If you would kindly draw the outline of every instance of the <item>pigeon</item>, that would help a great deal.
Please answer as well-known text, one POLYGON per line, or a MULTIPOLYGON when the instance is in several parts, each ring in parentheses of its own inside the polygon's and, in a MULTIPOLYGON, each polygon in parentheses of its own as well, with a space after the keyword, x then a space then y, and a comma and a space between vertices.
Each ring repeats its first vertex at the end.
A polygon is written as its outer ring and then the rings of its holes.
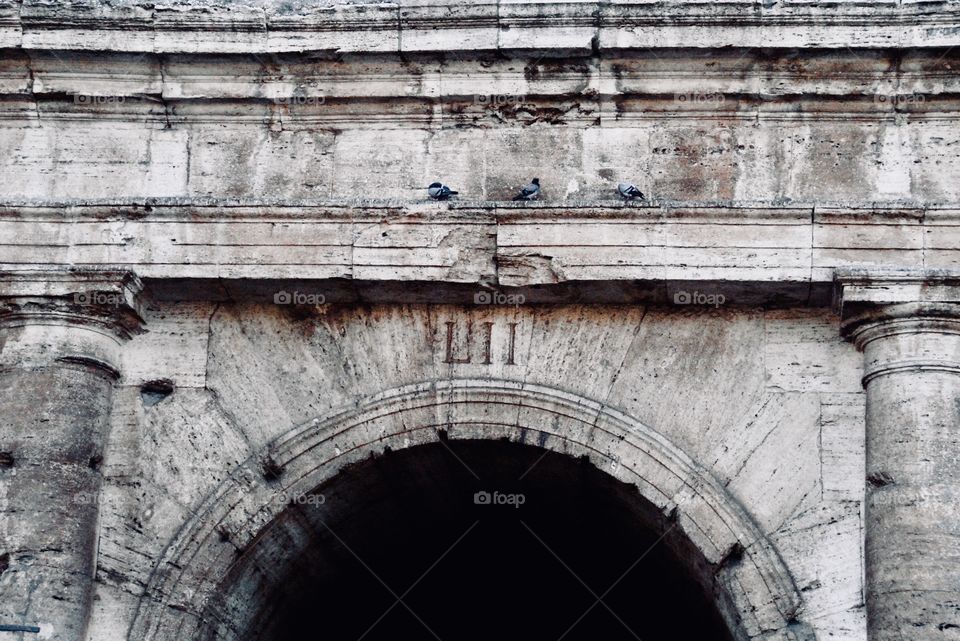
POLYGON ((427 187, 428 194, 431 199, 438 200, 448 200, 450 196, 458 194, 458 192, 452 190, 447 186, 439 182, 434 182, 427 187))
POLYGON ((643 194, 633 183, 619 183, 617 188, 620 195, 624 198, 628 200, 635 198, 645 199, 643 194))
POLYGON ((513 199, 514 201, 525 200, 531 200, 537 197, 540 192, 540 187, 539 178, 533 178, 532 183, 523 187, 520 191, 513 199))

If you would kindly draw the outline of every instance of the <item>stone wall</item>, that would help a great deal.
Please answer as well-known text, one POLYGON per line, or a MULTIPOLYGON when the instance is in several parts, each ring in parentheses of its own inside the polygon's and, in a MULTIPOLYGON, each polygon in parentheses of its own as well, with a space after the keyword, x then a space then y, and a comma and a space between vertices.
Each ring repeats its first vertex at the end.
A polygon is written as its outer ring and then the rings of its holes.
POLYGON ((325 54, 306 63, 302 56, 271 54, 206 57, 148 54, 16 52, 2 60, 0 89, 8 96, 0 109, 0 164, 7 178, 0 193, 6 198, 39 200, 134 197, 251 198, 282 201, 338 199, 423 200, 425 186, 438 178, 461 191, 461 201, 508 200, 534 176, 542 179, 544 200, 551 202, 615 202, 618 180, 636 180, 655 201, 956 202, 960 160, 957 149, 955 53, 850 51, 675 50, 663 53, 644 49, 628 52, 494 54, 462 51, 455 56, 412 54, 400 60, 382 53, 325 54))
MULTIPOLYGON (((760 309, 531 306, 328 306, 324 307, 163 304, 147 310, 151 332, 129 343, 127 373, 117 392, 112 444, 106 455, 100 562, 92 639, 123 640, 158 557, 201 501, 246 460, 258 461, 298 426, 334 415, 394 388, 426 381, 489 379, 547 386, 622 410, 655 430, 712 473, 750 513, 781 554, 806 602, 797 618, 812 625, 819 638, 863 639, 862 554, 863 401, 860 356, 837 335, 835 317, 826 309, 767 311, 760 309), (174 392, 156 404, 139 387, 156 378, 173 381, 174 392), (447 328, 452 327, 451 353, 447 352, 447 328)), ((593 462, 603 470, 613 470, 626 463, 609 454, 593 462)), ((502 419, 515 423, 517 406, 505 405, 502 419)), ((452 421, 450 439, 467 437, 452 421)))
POLYGON ((173 638, 247 639, 252 621, 282 586, 262 565, 291 566, 266 497, 278 487, 311 490, 357 460, 420 444, 505 439, 586 461, 637 491, 663 522, 672 521, 716 583, 718 607, 739 640, 946 641, 959 630, 954 476, 960 287, 960 132, 957 128, 960 2, 602 2, 357 3, 73 2, 23 0, 0 7, 0 624, 37 625, 40 638, 62 641, 152 641, 173 638), (461 192, 451 203, 427 203, 425 186, 437 179, 461 192), (618 180, 636 181, 648 200, 623 204, 614 191, 618 180), (508 202, 535 175, 543 184, 541 203, 508 202), (223 584, 240 571, 268 578, 223 584))

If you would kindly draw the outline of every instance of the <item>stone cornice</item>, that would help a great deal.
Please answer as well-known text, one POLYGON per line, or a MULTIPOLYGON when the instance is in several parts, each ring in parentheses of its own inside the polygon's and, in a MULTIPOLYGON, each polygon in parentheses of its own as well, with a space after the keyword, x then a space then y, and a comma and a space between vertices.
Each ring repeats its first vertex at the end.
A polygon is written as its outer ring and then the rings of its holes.
MULTIPOLYGON (((88 219, 101 220, 177 219, 197 221, 239 217, 253 221, 277 218, 302 218, 318 221, 330 219, 361 220, 389 217, 474 216, 485 213, 491 216, 516 217, 555 222, 585 218, 618 218, 631 223, 643 216, 688 218, 693 217, 785 220, 797 218, 855 223, 879 220, 919 223, 925 220, 946 220, 960 225, 960 203, 905 201, 878 201, 874 202, 733 200, 696 201, 639 201, 570 199, 563 202, 542 201, 514 202, 507 200, 472 200, 464 198, 442 202, 424 200, 416 202, 397 199, 239 199, 192 197, 152 197, 148 198, 70 199, 0 199, 0 219, 46 220, 57 221, 88 219)), ((911 271, 890 270, 883 272, 893 278, 910 278, 911 271)), ((863 274, 873 277, 877 272, 846 270, 842 274, 844 279, 863 274)))
POLYGON ((338 55, 334 53, 205 55, 8 50, 0 63, 0 120, 38 127, 48 123, 105 121, 147 123, 167 129, 181 124, 226 123, 249 124, 281 129, 336 129, 353 127, 480 128, 541 124, 587 127, 599 125, 644 126, 669 119, 723 122, 725 126, 766 121, 833 121, 854 122, 955 121, 960 110, 960 51, 822 50, 769 52, 730 47, 707 55, 692 50, 587 52, 580 56, 525 52, 508 55, 477 53, 453 57, 435 53, 338 55))
MULTIPOLYGON (((362 300, 372 290, 369 300, 469 301, 477 287, 527 288, 531 302, 669 300, 671 290, 687 288, 722 291, 730 304, 828 304, 838 266, 933 266, 958 262, 960 250, 952 239, 960 235, 960 208, 903 203, 858 207, 851 206, 746 202, 624 204, 619 202, 516 203, 502 202, 263 202, 175 199, 154 199, 146 201, 7 202, 0 205, 1 270, 76 266, 130 269, 153 284, 168 283, 166 297, 194 298, 212 290, 240 293, 240 284, 258 282, 260 300, 266 300, 285 283, 302 283, 304 288, 321 288, 329 302, 362 300)), ((849 282, 843 311, 851 313, 856 282, 849 282)))
POLYGON ((272 131, 337 131, 345 129, 492 129, 503 125, 522 126, 560 125, 575 129, 598 127, 638 128, 675 121, 721 128, 760 123, 864 123, 924 123, 954 126, 960 117, 960 100, 953 97, 927 98, 923 105, 901 110, 877 104, 872 97, 851 96, 838 100, 810 98, 796 99, 790 108, 758 98, 735 98, 719 93, 740 109, 705 107, 678 107, 673 94, 638 100, 622 100, 607 96, 586 96, 582 101, 544 98, 524 98, 523 106, 504 109, 483 107, 464 97, 394 101, 382 97, 368 103, 361 111, 347 99, 325 99, 321 106, 299 106, 257 98, 214 101, 195 99, 170 99, 142 94, 128 95, 118 100, 113 94, 105 98, 106 105, 78 104, 74 95, 78 94, 33 95, 0 103, 0 120, 5 126, 36 127, 77 124, 81 126, 102 123, 162 129, 196 125, 225 124, 268 128, 272 131))
POLYGON ((897 47, 954 46, 960 42, 956 29, 960 8, 956 2, 840 2, 825 9, 815 2, 765 3, 753 1, 721 2, 481 2, 464 5, 435 2, 327 3, 311 6, 277 2, 248 5, 197 1, 188 5, 123 1, 109 6, 90 0, 65 5, 34 0, 26 0, 0 13, 0 46, 21 46, 32 49, 101 49, 156 52, 287 51, 323 50, 356 51, 489 50, 540 48, 592 49, 689 46, 694 31, 698 47, 724 47, 732 44, 756 47, 897 47))
POLYGON ((111 334, 122 340, 141 332, 143 324, 140 306, 140 294, 144 285, 133 272, 127 270, 101 269, 51 269, 38 266, 34 269, 0 269, 0 327, 18 327, 42 325, 91 327, 111 334))

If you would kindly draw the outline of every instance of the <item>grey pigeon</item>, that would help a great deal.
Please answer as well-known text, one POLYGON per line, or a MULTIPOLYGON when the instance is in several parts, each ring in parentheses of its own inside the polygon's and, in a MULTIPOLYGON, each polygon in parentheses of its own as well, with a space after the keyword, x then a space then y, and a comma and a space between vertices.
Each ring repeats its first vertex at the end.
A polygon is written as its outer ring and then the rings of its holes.
POLYGON ((533 178, 531 184, 524 186, 516 196, 512 200, 516 201, 523 200, 531 200, 537 197, 540 192, 540 187, 539 178, 533 178))
POLYGON ((450 196, 458 194, 458 192, 450 189, 449 187, 439 182, 434 182, 428 186, 428 194, 431 199, 438 200, 448 200, 450 196))
POLYGON ((619 193, 623 198, 628 199, 638 198, 642 200, 645 199, 643 194, 633 183, 619 183, 617 188, 619 193))

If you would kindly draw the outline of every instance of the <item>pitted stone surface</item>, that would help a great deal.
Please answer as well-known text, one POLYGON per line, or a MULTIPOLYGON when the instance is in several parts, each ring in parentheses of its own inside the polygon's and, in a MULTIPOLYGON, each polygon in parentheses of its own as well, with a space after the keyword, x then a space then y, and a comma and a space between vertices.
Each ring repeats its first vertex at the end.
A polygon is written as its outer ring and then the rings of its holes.
POLYGON ((599 502, 625 491, 641 539, 657 533, 736 640, 947 641, 960 629, 954 595, 958 552, 955 535, 956 322, 960 260, 959 2, 943 2, 552 2, 289 2, 24 0, 0 6, 0 457, 0 623, 35 624, 53 641, 243 640, 279 634, 294 594, 329 576, 327 515, 374 548, 405 503, 429 494, 438 519, 464 488, 436 454, 483 452, 491 469, 508 469, 508 452, 543 450, 558 478, 588 464, 614 484, 558 484, 599 502), (313 512, 276 505, 277 493, 329 492, 332 504, 313 512), (426 202, 425 186, 438 179, 461 192, 453 202, 426 202), (650 200, 624 204, 613 190, 622 179, 636 182, 650 200), (508 201, 534 175, 543 183, 540 203, 508 201), (75 295, 118 296, 116 305, 87 305, 75 295), (103 275, 127 272, 125 284, 98 288, 103 275), (393 469, 388 484, 370 469, 393 469))
MULTIPOLYGON (((384 391, 417 382, 485 378, 561 388, 634 416, 684 450, 745 506, 765 535, 775 542, 805 600, 802 619, 827 638, 862 639, 861 553, 860 492, 837 485, 851 465, 862 470, 864 450, 854 437, 864 400, 853 384, 848 394, 838 394, 834 376, 858 382, 860 368, 855 349, 836 334, 834 318, 828 310, 796 312, 731 309, 592 307, 325 306, 321 309, 227 304, 204 310, 168 303, 149 312, 170 329, 134 339, 129 346, 131 357, 146 348, 178 356, 141 370, 119 392, 114 433, 126 434, 106 456, 111 511, 104 515, 100 599, 94 629, 100 639, 123 639, 151 569, 145 557, 155 558, 202 498, 214 491, 244 460, 258 461, 291 430, 318 418, 336 415, 384 391), (138 392, 138 380, 171 376, 177 390, 156 405, 144 408, 138 392), (210 324, 207 339, 181 343, 174 328, 200 327, 200 318, 210 324), (178 374, 173 362, 206 362, 197 374, 178 374), (839 420, 852 434, 826 437, 839 420), (515 324, 513 365, 509 364, 510 324, 515 324), (491 323, 490 365, 486 357, 486 323, 491 323), (453 323, 454 339, 447 353, 447 323, 453 323), (840 403, 851 419, 840 419, 832 409, 840 403)), ((516 425, 523 411, 509 405, 481 420, 516 425)), ((456 426, 469 417, 455 413, 440 418, 458 439, 456 426)), ((627 463, 607 454, 595 464, 612 471, 627 463)))

